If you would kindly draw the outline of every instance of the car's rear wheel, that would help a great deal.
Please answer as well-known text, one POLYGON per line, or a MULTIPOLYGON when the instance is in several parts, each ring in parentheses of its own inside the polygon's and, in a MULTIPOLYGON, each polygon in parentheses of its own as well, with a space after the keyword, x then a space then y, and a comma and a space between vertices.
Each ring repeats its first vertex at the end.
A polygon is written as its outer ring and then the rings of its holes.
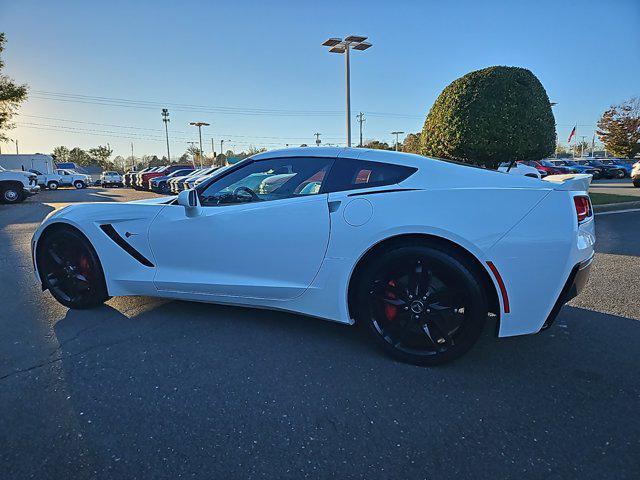
POLYGON ((109 298, 102 268, 97 254, 87 239, 77 230, 70 228, 59 228, 47 234, 39 240, 36 256, 37 265, 44 286, 58 302, 70 308, 79 309, 84 309, 98 306, 109 298))
POLYGON ((469 350, 480 336, 488 314, 486 295, 478 274, 473 266, 458 254, 429 246, 409 245, 385 251, 367 264, 359 277, 356 293, 356 321, 365 325, 367 330, 384 350, 400 360, 414 364, 431 366, 446 363, 459 357, 469 350))
POLYGON ((638 179, 633 179, 632 182, 634 187, 640 187, 640 178, 636 178, 638 179))
POLYGON ((74 187, 77 189, 82 189, 86 187, 86 185, 83 181, 79 180, 78 180, 74 182, 74 187))
POLYGON ((619 178, 624 178, 626 174, 627 173, 623 170, 621 169, 616 171, 616 177, 619 178))

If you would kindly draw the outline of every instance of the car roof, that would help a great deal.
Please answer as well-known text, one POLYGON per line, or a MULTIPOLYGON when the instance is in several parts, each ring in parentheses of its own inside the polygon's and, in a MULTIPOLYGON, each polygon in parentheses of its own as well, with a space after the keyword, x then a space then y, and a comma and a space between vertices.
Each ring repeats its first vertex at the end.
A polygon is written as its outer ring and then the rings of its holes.
POLYGON ((440 159, 408 153, 377 149, 338 147, 300 147, 284 149, 274 150, 257 154, 249 158, 256 160, 283 157, 332 157, 356 159, 361 159, 367 161, 375 161, 415 167, 420 167, 425 165, 425 160, 439 162, 455 163, 440 159))

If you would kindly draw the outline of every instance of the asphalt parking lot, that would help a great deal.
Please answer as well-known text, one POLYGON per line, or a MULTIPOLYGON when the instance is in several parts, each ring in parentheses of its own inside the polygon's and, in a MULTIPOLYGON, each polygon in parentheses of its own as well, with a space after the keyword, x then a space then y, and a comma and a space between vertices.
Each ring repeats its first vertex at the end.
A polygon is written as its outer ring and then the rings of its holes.
POLYGON ((127 189, 96 189, 44 192, 16 206, 0 205, 0 407, 0 478, 292 478, 537 478, 640 478, 640 302, 637 291, 640 274, 640 211, 597 216, 598 246, 588 290, 563 309, 554 327, 538 335, 497 340, 493 335, 494 325, 488 325, 481 342, 462 359, 445 367, 429 369, 397 363, 373 348, 358 329, 290 314, 139 297, 111 299, 106 306, 90 311, 69 311, 42 292, 34 279, 29 243, 33 231, 46 214, 65 203, 81 201, 123 201, 150 196, 127 189))

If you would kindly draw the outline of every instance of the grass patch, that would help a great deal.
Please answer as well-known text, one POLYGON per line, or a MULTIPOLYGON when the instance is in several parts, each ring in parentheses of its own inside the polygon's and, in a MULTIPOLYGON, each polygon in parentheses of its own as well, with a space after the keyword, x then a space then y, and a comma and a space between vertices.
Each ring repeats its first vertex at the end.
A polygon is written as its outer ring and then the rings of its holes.
POLYGON ((605 204, 618 203, 640 201, 640 196, 625 195, 621 195, 604 193, 589 193, 593 205, 601 205, 605 204))

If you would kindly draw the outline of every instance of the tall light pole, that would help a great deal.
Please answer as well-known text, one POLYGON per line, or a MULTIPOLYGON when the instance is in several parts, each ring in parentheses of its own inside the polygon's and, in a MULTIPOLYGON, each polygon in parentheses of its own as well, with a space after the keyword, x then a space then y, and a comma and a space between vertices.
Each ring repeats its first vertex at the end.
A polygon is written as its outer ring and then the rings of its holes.
POLYGON ((200 156, 200 167, 202 168, 203 164, 202 163, 203 152, 202 143, 201 126, 208 126, 211 124, 204 122, 190 122, 190 125, 199 127, 198 128, 199 136, 200 156))
POLYGON ((11 139, 11 141, 15 143, 16 150, 16 154, 19 154, 18 140, 11 139))
POLYGON ((169 142, 168 131, 168 124, 170 121, 169 116, 169 112, 167 108, 163 108, 161 114, 163 118, 162 119, 165 125, 166 138, 167 154, 167 159, 169 163, 171 163, 170 156, 169 142))
POLYGON ((354 35, 350 35, 343 39, 331 37, 321 45, 329 47, 329 53, 335 53, 344 54, 345 58, 346 99, 346 127, 347 147, 351 147, 351 118, 350 95, 350 49, 363 51, 371 47, 371 43, 365 41, 368 37, 354 35))

